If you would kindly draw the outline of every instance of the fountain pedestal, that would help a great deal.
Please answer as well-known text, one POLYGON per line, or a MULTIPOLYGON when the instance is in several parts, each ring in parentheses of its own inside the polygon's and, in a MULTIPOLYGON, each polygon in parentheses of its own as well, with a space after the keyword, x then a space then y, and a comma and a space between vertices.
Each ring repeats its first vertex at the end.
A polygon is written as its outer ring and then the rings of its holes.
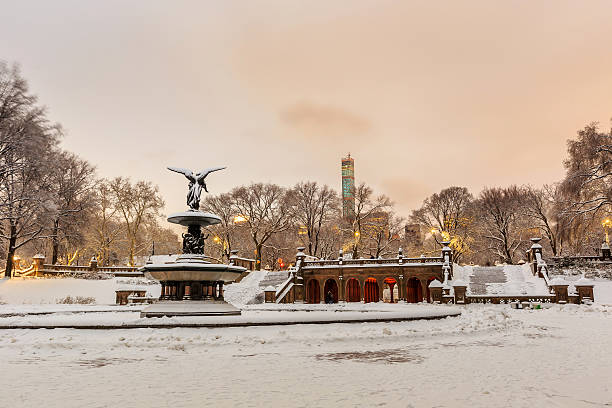
POLYGON ((233 282, 247 269, 239 266, 216 263, 214 259, 204 255, 204 238, 201 233, 202 227, 219 223, 220 219, 212 214, 192 210, 171 215, 167 221, 188 227, 188 232, 183 235, 183 254, 178 256, 174 261, 162 263, 147 263, 141 269, 148 278, 158 280, 162 286, 162 292, 159 302, 142 310, 141 317, 183 316, 240 315, 241 311, 226 302, 223 297, 223 286, 233 282))

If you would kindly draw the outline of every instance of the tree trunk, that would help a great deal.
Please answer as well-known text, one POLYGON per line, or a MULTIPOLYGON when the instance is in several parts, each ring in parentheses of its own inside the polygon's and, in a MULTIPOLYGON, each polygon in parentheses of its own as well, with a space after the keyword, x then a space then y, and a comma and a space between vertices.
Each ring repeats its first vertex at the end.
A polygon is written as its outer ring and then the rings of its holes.
POLYGON ((10 227, 10 236, 8 246, 5 273, 5 277, 10 278, 11 276, 11 272, 13 268, 14 262, 15 249, 17 237, 17 231, 16 226, 12 225, 10 227))
POLYGON ((255 270, 261 270, 262 252, 262 244, 256 244, 256 255, 255 270))
POLYGON ((54 224, 52 238, 52 258, 51 262, 54 266, 56 264, 58 259, 59 245, 58 233, 59 229, 59 220, 55 219, 57 220, 54 220, 54 224))

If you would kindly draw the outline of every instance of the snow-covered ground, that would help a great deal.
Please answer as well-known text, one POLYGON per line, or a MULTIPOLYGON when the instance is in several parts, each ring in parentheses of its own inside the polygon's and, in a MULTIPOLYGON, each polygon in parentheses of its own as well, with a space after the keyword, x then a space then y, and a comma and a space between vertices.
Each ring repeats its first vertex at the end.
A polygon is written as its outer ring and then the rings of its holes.
MULTIPOLYGON (((198 407, 209 404, 225 407, 295 406, 490 407, 587 407, 612 405, 612 281, 597 280, 595 285, 595 305, 552 305, 542 310, 511 310, 508 305, 470 305, 462 308, 462 316, 430 321, 223 328, 156 328, 105 330, 49 329, 27 330, 0 330, 0 366, 13 382, 0 394, 0 407, 62 407, 153 406, 198 407)), ((136 313, 134 308, 104 305, 114 301, 114 287, 126 282, 65 280, 66 289, 54 280, 0 283, 0 297, 9 304, 0 305, 0 312, 62 311, 48 316, 70 319, 80 316, 113 316, 119 320, 136 313), (57 305, 54 299, 69 296, 96 296, 98 305, 57 305), (117 307, 114 313, 67 314, 85 309, 92 311, 117 307), (22 291, 22 298, 8 290, 22 291), (49 288, 54 291, 45 296, 41 294, 49 288), (111 296, 102 295, 110 289, 111 296)), ((323 313, 324 305, 245 305, 247 313, 289 314, 296 313, 323 313)), ((379 304, 334 305, 335 314, 363 312, 385 312, 396 308, 428 306, 379 304)), ((248 299, 252 294, 247 287, 255 288, 258 275, 253 275, 244 285, 235 287, 237 299, 248 299)), ((6 317, 1 319, 46 319, 44 315, 6 317)))
POLYGON ((511 310, 506 306, 466 306, 463 316, 439 321, 213 329, 55 330, 0 330, 0 364, 13 381, 3 389, 0 406, 20 407, 193 406, 300 406, 501 407, 525 407, 554 406, 588 407, 612 404, 612 354, 610 348, 612 333, 612 308, 601 306, 557 306, 544 310, 511 310))

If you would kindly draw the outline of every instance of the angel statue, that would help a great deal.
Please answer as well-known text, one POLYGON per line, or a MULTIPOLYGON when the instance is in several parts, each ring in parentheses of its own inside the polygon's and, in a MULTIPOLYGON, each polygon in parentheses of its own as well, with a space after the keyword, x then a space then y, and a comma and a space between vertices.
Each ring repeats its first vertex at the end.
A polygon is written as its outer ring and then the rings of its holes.
POLYGON ((166 167, 170 170, 184 175, 189 181, 189 191, 187 195, 187 203, 191 210, 195 211, 199 210, 201 190, 203 188, 207 192, 208 192, 205 179, 210 173, 227 168, 225 167, 216 167, 207 169, 193 175, 193 172, 187 169, 175 167, 166 167))

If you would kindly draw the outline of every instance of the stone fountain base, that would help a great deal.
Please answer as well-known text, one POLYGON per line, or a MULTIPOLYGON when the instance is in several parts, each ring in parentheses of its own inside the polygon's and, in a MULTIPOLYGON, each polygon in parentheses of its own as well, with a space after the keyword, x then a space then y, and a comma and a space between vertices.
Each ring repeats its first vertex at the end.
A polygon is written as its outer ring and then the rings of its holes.
POLYGON ((142 310, 141 317, 185 316, 205 316, 240 315, 241 311, 225 301, 223 296, 224 290, 224 285, 234 282, 246 269, 238 266, 215 263, 210 262, 211 258, 201 254, 182 254, 173 261, 162 263, 147 263, 141 269, 147 278, 159 281, 162 287, 160 301, 142 310))
POLYGON ((188 301, 163 301, 147 307, 141 311, 140 317, 154 317, 191 316, 218 316, 241 315, 241 310, 236 308, 225 301, 188 301))

